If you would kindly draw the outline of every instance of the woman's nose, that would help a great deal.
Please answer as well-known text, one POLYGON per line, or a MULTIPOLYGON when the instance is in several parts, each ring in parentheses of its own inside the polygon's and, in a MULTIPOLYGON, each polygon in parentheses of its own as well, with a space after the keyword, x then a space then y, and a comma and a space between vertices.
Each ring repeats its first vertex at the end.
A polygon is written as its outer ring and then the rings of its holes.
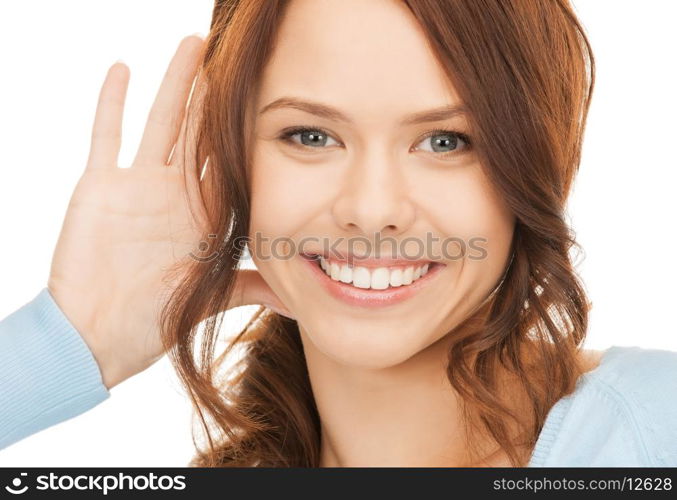
POLYGON ((382 155, 378 157, 372 153, 371 159, 358 160, 345 172, 345 176, 340 182, 339 193, 332 208, 332 214, 335 221, 345 232, 358 233, 371 237, 378 233, 392 236, 400 234, 408 230, 414 222, 416 211, 411 199, 405 177, 393 161, 382 155))

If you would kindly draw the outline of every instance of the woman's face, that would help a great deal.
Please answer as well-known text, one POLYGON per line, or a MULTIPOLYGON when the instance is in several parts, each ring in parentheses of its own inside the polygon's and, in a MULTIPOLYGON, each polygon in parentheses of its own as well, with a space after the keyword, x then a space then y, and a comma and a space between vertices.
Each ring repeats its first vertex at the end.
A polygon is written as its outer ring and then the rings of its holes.
POLYGON ((272 56, 266 67, 255 104, 255 135, 252 160, 251 252, 258 270, 299 322, 305 344, 341 364, 373 368, 391 367, 416 355, 440 339, 479 305, 497 285, 508 263, 514 219, 485 176, 475 151, 462 138, 465 133, 473 144, 466 116, 457 110, 425 116, 428 111, 463 106, 428 46, 423 32, 403 3, 395 0, 294 0, 285 15, 272 56), (333 279, 299 252, 327 255, 333 279), (358 257, 409 259, 403 263, 355 259, 347 270, 341 260, 351 252, 358 257), (428 273, 416 279, 416 269, 428 262, 428 273))

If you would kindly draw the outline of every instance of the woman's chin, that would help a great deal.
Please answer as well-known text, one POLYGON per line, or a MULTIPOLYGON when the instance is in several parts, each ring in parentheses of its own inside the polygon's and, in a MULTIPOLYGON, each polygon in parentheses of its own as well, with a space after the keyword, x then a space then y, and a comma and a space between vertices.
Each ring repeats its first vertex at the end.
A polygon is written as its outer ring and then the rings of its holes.
POLYGON ((308 329, 302 328, 303 343, 311 342, 312 346, 305 345, 306 356, 311 349, 341 365, 357 367, 367 369, 382 369, 399 365, 419 352, 424 348, 422 329, 414 327, 404 329, 401 325, 380 326, 366 325, 362 322, 352 323, 344 321, 342 325, 332 324, 319 325, 315 328, 308 324, 308 329))

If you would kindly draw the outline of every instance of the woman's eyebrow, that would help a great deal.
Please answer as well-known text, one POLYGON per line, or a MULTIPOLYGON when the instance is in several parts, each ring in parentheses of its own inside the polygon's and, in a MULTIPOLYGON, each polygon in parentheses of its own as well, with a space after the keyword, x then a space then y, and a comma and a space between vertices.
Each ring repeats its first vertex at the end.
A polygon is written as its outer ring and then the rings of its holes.
MULTIPOLYGON (((262 107, 258 114, 260 115, 270 110, 284 108, 292 108, 307 112, 330 120, 344 122, 352 125, 353 121, 349 117, 339 110, 331 106, 322 103, 284 96, 277 99, 262 107)), ((414 113, 406 116, 401 122, 402 125, 411 125, 421 123, 445 120, 459 115, 463 115, 467 113, 467 109, 464 105, 445 105, 440 107, 414 113)))

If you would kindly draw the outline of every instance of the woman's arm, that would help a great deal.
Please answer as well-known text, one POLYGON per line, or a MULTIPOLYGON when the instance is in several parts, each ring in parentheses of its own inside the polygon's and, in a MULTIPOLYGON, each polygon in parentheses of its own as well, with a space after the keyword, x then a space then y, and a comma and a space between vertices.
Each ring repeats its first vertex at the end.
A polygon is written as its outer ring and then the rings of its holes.
POLYGON ((58 307, 46 287, 29 302, 0 322, 0 446, 0 450, 32 434, 87 411, 109 397, 110 393, 103 383, 100 370, 88 346, 58 307))
MULTIPOLYGON (((189 36, 182 40, 164 78, 150 112, 135 160, 130 168, 117 168, 123 109, 130 72, 124 64, 115 64, 110 68, 99 95, 87 165, 73 193, 56 246, 46 287, 29 303, 0 322, 0 448, 48 426, 82 413, 107 398, 109 389, 152 365, 165 354, 158 318, 165 298, 180 281, 181 264, 188 263, 206 229, 206 214, 199 191, 198 167, 189 163, 194 157, 195 139, 184 113, 204 45, 201 37, 189 36)), ((291 314, 256 270, 239 270, 233 298, 225 308, 261 303, 285 315, 291 314)))

